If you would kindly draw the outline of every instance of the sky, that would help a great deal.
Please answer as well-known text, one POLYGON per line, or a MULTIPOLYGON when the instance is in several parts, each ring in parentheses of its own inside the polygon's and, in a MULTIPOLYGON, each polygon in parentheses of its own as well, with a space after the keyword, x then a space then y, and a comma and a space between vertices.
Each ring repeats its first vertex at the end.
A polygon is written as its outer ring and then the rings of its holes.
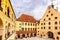
MULTIPOLYGON (((17 19, 20 15, 21 17, 21 14, 26 14, 32 16, 37 20, 40 20, 44 14, 48 6, 51 5, 52 1, 51 3, 51 0, 11 0, 12 5, 17 19)), ((60 10, 60 0, 52 0, 56 10, 56 7, 58 7, 58 11, 60 12, 59 8, 60 10)))

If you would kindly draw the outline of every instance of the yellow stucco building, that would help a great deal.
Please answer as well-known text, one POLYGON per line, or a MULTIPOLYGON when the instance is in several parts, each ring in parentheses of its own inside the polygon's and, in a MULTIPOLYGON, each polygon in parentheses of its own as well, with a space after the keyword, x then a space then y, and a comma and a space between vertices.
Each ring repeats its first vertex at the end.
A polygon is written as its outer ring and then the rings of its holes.
POLYGON ((0 0, 0 40, 15 40, 15 18, 16 18, 11 4, 10 0, 0 0))
POLYGON ((39 24, 37 23, 39 22, 35 20, 32 16, 27 16, 29 15, 22 14, 22 16, 19 16, 21 17, 17 19, 16 22, 16 38, 24 38, 25 36, 25 38, 29 37, 36 36, 37 31, 37 27, 39 24))
POLYGON ((58 11, 56 10, 58 9, 54 9, 54 5, 50 5, 50 7, 49 5, 44 15, 40 21, 40 23, 37 30, 37 36, 44 38, 52 38, 56 40, 60 40, 60 15, 58 11))

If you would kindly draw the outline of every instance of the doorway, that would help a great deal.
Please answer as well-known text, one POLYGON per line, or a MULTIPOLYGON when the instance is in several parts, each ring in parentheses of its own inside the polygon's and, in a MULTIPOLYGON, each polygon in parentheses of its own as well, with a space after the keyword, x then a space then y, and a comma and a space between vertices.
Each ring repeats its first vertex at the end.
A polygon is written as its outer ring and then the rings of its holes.
POLYGON ((49 31, 47 34, 48 34, 48 38, 54 38, 54 37, 53 33, 49 31))

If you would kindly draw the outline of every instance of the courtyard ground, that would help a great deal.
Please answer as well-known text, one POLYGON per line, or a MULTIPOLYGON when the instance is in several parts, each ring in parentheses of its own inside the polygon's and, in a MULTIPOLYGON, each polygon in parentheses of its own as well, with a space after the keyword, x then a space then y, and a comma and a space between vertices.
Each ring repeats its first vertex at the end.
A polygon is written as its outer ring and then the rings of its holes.
POLYGON ((29 38, 17 39, 18 40, 52 40, 54 39, 46 38, 47 39, 36 37, 30 37, 32 38, 27 37, 29 38))

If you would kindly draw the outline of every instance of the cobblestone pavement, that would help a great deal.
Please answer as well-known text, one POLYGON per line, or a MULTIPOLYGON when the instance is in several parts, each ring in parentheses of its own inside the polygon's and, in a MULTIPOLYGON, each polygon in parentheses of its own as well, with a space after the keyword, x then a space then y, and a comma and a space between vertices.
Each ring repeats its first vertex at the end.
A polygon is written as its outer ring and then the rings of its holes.
POLYGON ((18 40, 52 40, 54 39, 46 38, 47 39, 36 37, 30 37, 32 38, 27 37, 29 38, 17 39, 18 40))

